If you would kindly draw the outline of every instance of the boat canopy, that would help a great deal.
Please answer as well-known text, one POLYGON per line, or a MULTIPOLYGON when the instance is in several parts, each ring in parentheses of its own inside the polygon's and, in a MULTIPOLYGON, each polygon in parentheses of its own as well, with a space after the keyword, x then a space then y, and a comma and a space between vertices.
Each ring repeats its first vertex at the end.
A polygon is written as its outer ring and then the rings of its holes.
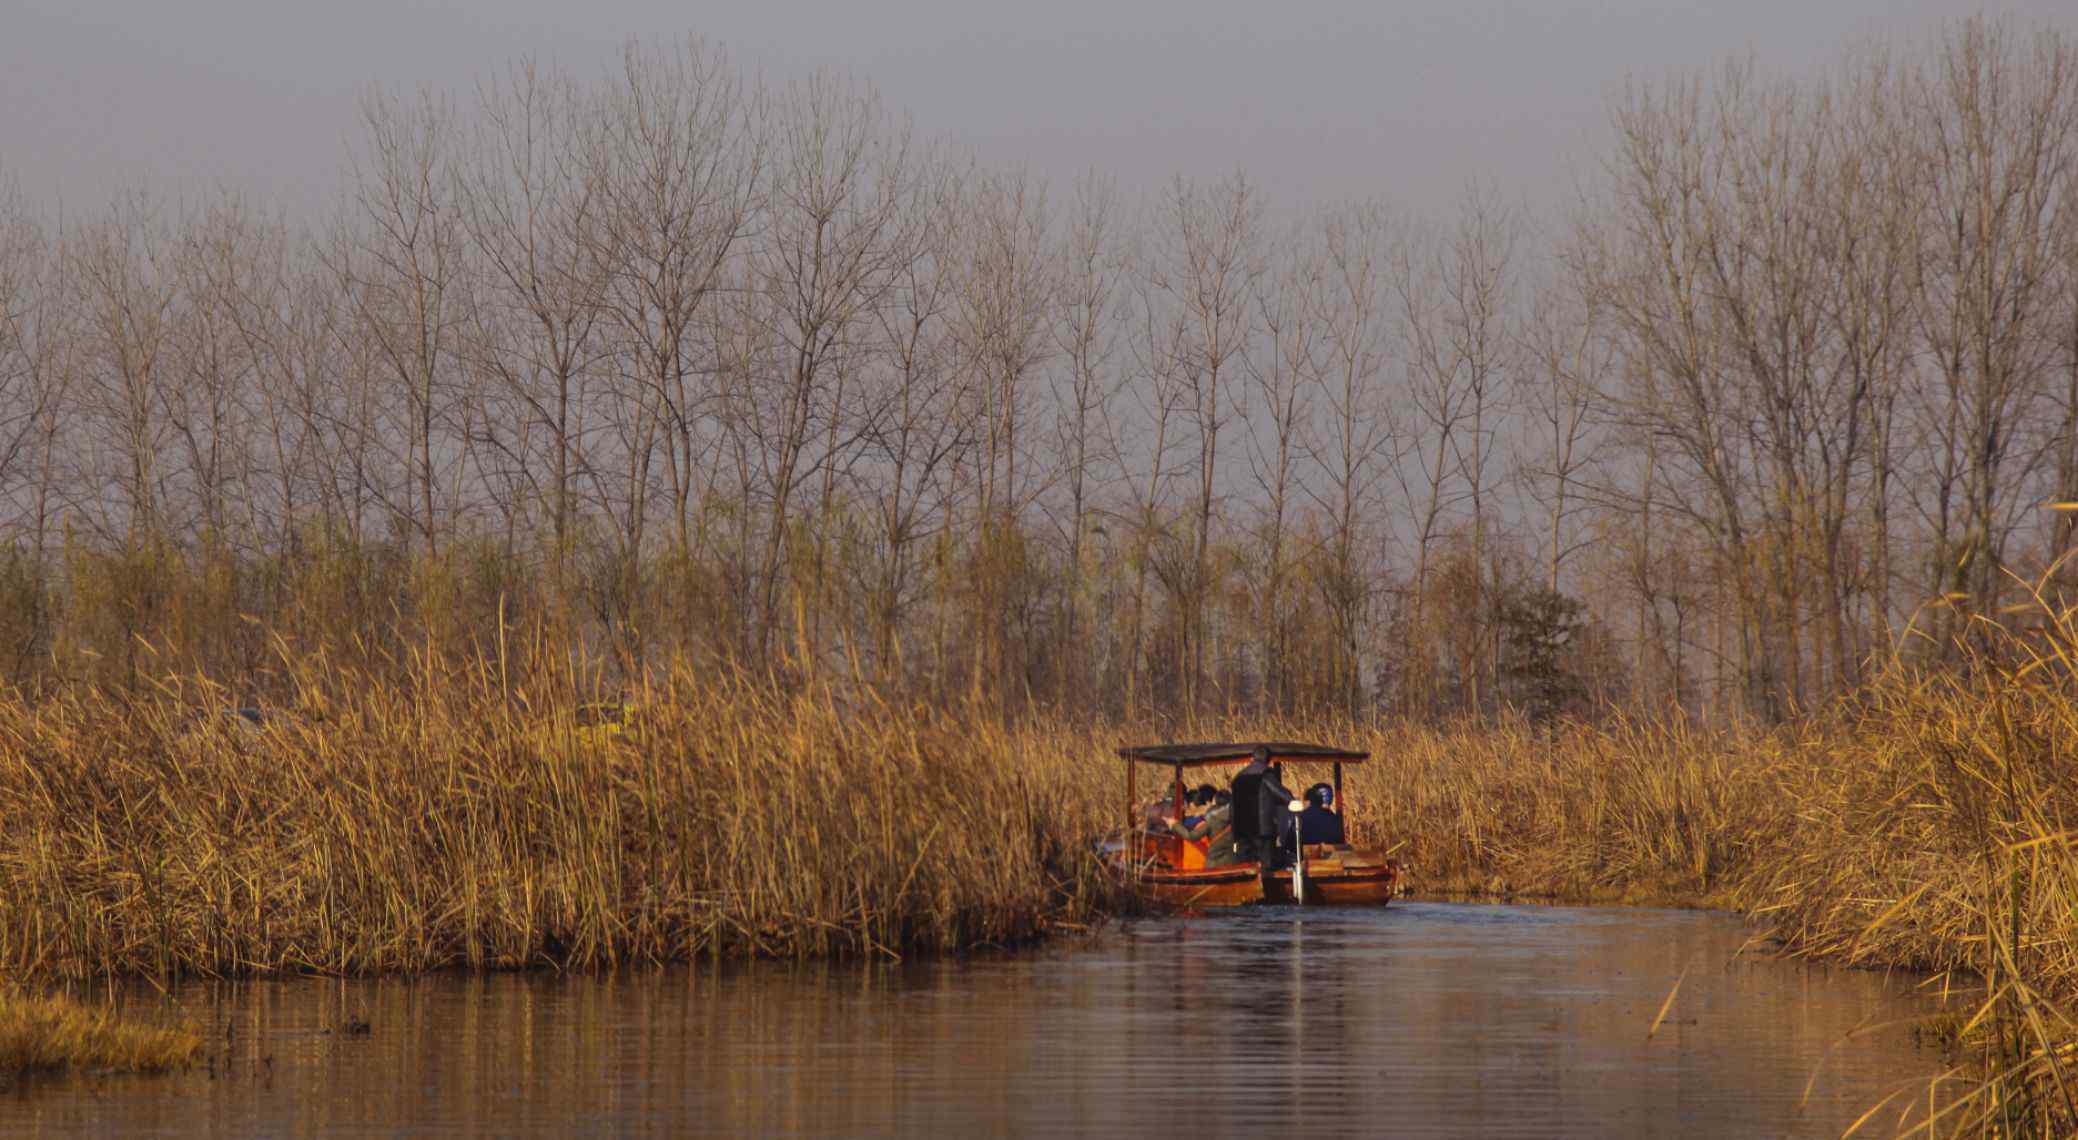
POLYGON ((1369 753, 1307 743, 1265 741, 1258 742, 1185 743, 1121 747, 1117 754, 1127 761, 1181 767, 1244 764, 1251 760, 1257 747, 1266 748, 1272 761, 1357 763, 1367 759, 1369 753))

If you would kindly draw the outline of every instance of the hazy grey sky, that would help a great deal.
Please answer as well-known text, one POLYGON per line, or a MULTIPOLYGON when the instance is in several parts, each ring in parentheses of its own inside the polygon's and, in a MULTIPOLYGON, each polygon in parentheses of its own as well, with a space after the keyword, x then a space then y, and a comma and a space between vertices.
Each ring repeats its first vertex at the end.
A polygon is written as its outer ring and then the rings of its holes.
MULTIPOLYGON (((1813 73, 1848 46, 1877 37, 1908 44, 1977 6, 1924 0, 1752 0, 1703 6, 1620 1, 1351 0, 1071 0, 1013 5, 935 0, 834 3, 670 3, 663 0, 276 0, 0 1, 0 167, 36 199, 92 206, 121 184, 186 194, 218 182, 303 210, 330 200, 360 95, 374 85, 443 87, 465 94, 479 77, 528 52, 588 74, 610 62, 623 40, 703 34, 728 46, 743 66, 778 81, 833 64, 872 82, 925 132, 950 138, 988 162, 1020 161, 1062 183, 1092 165, 1114 174, 1129 191, 1150 188, 1174 173, 1216 175, 1241 165, 1287 203, 1381 191, 1420 206, 1441 206, 1468 177, 1490 177, 1532 202, 1554 203, 1599 150, 1608 99, 1628 75, 1656 78, 1751 50, 1771 72, 1813 73)), ((1987 9, 2078 28, 2074 0, 2010 0, 1987 9)))

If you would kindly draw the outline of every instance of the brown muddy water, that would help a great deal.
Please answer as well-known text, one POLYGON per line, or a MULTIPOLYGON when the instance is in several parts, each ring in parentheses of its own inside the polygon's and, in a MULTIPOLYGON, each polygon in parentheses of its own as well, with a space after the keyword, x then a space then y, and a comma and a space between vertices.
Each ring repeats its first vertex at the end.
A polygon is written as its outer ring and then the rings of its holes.
MULTIPOLYGON (((1724 1137, 1835 1136, 1887 1093, 1923 1083, 1944 1061, 1900 1023, 1933 1008, 1909 978, 1795 965, 1746 948, 1750 928, 1710 912, 1417 903, 1362 910, 1257 909, 1225 915, 1135 920, 1090 942, 1007 956, 898 966, 690 967, 602 976, 456 975, 369 981, 301 980, 188 987, 170 1000, 212 1037, 210 1065, 165 1078, 83 1076, 33 1082, 0 1092, 0 1134, 607 1134, 857 1136, 1185 1135, 1202 1136, 1724 1137), (1652 1040, 1647 1031, 1683 972, 1675 1004, 1652 1040)), ((1891 1135, 1898 1116, 1888 1109, 1864 1133, 1891 1135)))

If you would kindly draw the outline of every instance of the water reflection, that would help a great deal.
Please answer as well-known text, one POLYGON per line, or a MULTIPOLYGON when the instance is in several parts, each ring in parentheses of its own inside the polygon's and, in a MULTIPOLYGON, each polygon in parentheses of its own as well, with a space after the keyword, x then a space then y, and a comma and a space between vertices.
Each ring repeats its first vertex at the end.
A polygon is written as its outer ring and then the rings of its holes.
POLYGON ((801 1135, 1112 1135, 1185 1129, 1196 1135, 1719 1136, 1836 1135, 1868 1105, 1941 1064, 1899 1025, 1833 1049, 1857 1025, 1901 1019, 1926 1008, 1903 981, 1742 957, 1743 927, 1721 916, 1691 912, 1414 904, 1383 911, 1265 909, 1216 917, 1139 921, 1092 946, 987 960, 873 969, 828 966, 640 971, 613 977, 462 976, 362 982, 304 981, 190 988, 176 998, 217 1041, 215 1070, 167 1078, 73 1079, 0 1097, 0 1132, 606 1132, 801 1135), (1653 1041, 1645 1030, 1684 969, 1678 1003, 1653 1041))

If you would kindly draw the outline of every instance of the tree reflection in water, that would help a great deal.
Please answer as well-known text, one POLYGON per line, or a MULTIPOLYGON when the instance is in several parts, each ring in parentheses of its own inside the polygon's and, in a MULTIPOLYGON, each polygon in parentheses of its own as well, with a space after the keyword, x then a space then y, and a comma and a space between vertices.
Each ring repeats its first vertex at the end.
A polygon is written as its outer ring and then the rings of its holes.
POLYGON ((1931 1008, 1904 980, 1741 956, 1749 932, 1729 917, 1704 912, 1412 904, 1382 910, 1262 908, 1229 914, 1135 921, 1090 943, 1010 956, 880 967, 826 965, 680 968, 604 976, 486 975, 364 981, 310 980, 188 987, 174 999, 212 1032, 218 1070, 165 1078, 66 1079, 0 1100, 0 1130, 75 1129, 163 1133, 391 1130, 839 1135, 1153 1134, 1187 1126, 1191 1134, 1551 1136, 1832 1136, 1896 1086, 1921 1082, 1942 1063, 1899 1025, 1836 1047, 1858 1025, 1904 1019, 1931 1008), (1646 1028, 1681 971, 1690 971, 1667 1022, 1649 1042, 1646 1028))

